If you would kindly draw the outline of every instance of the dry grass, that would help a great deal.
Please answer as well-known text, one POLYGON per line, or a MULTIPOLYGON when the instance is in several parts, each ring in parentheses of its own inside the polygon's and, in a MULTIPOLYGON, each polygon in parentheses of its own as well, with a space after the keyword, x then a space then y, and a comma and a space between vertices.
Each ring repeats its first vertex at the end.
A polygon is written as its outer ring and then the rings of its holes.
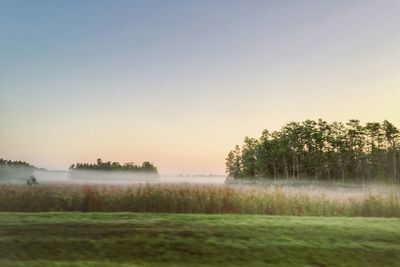
POLYGON ((99 212, 114 212, 118 211, 139 212, 192 213, 205 213, 209 214, 228 213, 282 215, 319 216, 357 216, 380 217, 400 217, 400 195, 398 191, 385 192, 371 191, 367 193, 358 192, 343 192, 308 190, 304 188, 289 188, 273 186, 264 187, 244 186, 214 185, 162 184, 129 186, 99 185, 57 185, 24 186, 20 185, 0 185, 0 211, 23 212, 66 211, 99 212))

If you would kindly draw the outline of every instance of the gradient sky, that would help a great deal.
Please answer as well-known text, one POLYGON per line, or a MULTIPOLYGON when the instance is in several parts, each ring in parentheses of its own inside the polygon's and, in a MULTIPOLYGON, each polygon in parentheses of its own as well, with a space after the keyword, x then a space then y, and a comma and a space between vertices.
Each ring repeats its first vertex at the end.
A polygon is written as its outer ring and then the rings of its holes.
POLYGON ((357 118, 364 122, 389 120, 400 127, 400 1, 367 0, 309 1, 99 1, 32 1, 0 0, 0 157, 27 161, 35 165, 52 169, 66 169, 73 162, 91 162, 100 157, 104 160, 141 163, 146 160, 152 161, 162 174, 224 174, 224 157, 234 145, 241 142, 245 136, 258 137, 263 129, 277 130, 286 122, 322 118, 330 121, 357 118))

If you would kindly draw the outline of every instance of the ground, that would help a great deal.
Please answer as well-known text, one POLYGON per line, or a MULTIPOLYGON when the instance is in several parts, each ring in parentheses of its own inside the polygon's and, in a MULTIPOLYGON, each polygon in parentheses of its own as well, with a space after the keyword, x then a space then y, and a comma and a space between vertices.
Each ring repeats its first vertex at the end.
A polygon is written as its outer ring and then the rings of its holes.
POLYGON ((276 266, 400 266, 400 219, 340 217, 296 217, 237 215, 203 215, 136 213, 0 213, 0 266, 153 266, 276 266))

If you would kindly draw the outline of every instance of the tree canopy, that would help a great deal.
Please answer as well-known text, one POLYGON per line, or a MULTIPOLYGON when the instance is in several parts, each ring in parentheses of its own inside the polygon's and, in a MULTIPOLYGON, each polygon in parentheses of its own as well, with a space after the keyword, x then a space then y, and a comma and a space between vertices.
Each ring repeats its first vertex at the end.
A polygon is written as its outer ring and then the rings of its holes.
POLYGON ((8 160, 1 158, 0 159, 0 180, 6 180, 25 179, 30 177, 37 168, 24 161, 16 161, 8 160))
POLYGON ((22 161, 16 161, 8 160, 1 158, 0 159, 0 166, 17 167, 22 167, 34 169, 35 167, 26 162, 22 161))
POLYGON ((345 123, 339 122, 328 123, 320 118, 318 121, 308 120, 301 122, 289 122, 278 131, 271 132, 264 130, 259 139, 246 137, 242 146, 236 145, 234 149, 228 153, 226 160, 226 171, 231 178, 255 177, 292 178, 292 179, 309 178, 344 181, 373 181, 390 178, 399 182, 399 155, 400 131, 393 124, 386 120, 381 123, 373 122, 361 124, 359 120, 353 119, 345 123))
POLYGON ((141 165, 137 165, 133 163, 129 163, 121 164, 118 162, 112 162, 110 161, 104 162, 99 158, 94 164, 86 163, 80 163, 72 164, 69 169, 72 170, 103 170, 110 171, 108 170, 117 171, 122 171, 139 172, 158 173, 157 168, 151 163, 147 161, 143 162, 141 165))

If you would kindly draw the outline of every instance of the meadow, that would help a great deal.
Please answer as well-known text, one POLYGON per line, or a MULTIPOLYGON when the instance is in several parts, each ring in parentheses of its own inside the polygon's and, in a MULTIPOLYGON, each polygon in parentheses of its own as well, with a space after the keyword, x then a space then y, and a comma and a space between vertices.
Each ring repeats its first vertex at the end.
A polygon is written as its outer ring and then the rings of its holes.
POLYGON ((288 181, 270 182, 254 180, 223 184, 157 183, 137 184, 43 183, 33 185, 0 183, 0 266, 38 266, 154 267, 170 267, 197 266, 202 267, 257 266, 397 266, 400 261, 400 193, 398 186, 379 184, 363 186, 352 184, 315 183, 308 181, 288 181))
POLYGON ((150 212, 173 213, 216 214, 251 214, 297 216, 352 216, 375 217, 400 217, 400 192, 398 187, 381 187, 377 186, 366 188, 364 192, 357 188, 316 188, 308 186, 296 186, 272 185, 262 186, 240 185, 204 185, 182 184, 149 184, 127 185, 93 185, 71 184, 47 184, 31 186, 4 184, 0 186, 0 212, 41 212, 58 211, 69 212, 73 211, 86 212, 150 212))
POLYGON ((400 219, 372 218, 264 216, 256 215, 211 215, 143 213, 78 213, 0 213, 0 266, 7 266, 158 266, 318 266, 397 266, 400 261, 400 219))

